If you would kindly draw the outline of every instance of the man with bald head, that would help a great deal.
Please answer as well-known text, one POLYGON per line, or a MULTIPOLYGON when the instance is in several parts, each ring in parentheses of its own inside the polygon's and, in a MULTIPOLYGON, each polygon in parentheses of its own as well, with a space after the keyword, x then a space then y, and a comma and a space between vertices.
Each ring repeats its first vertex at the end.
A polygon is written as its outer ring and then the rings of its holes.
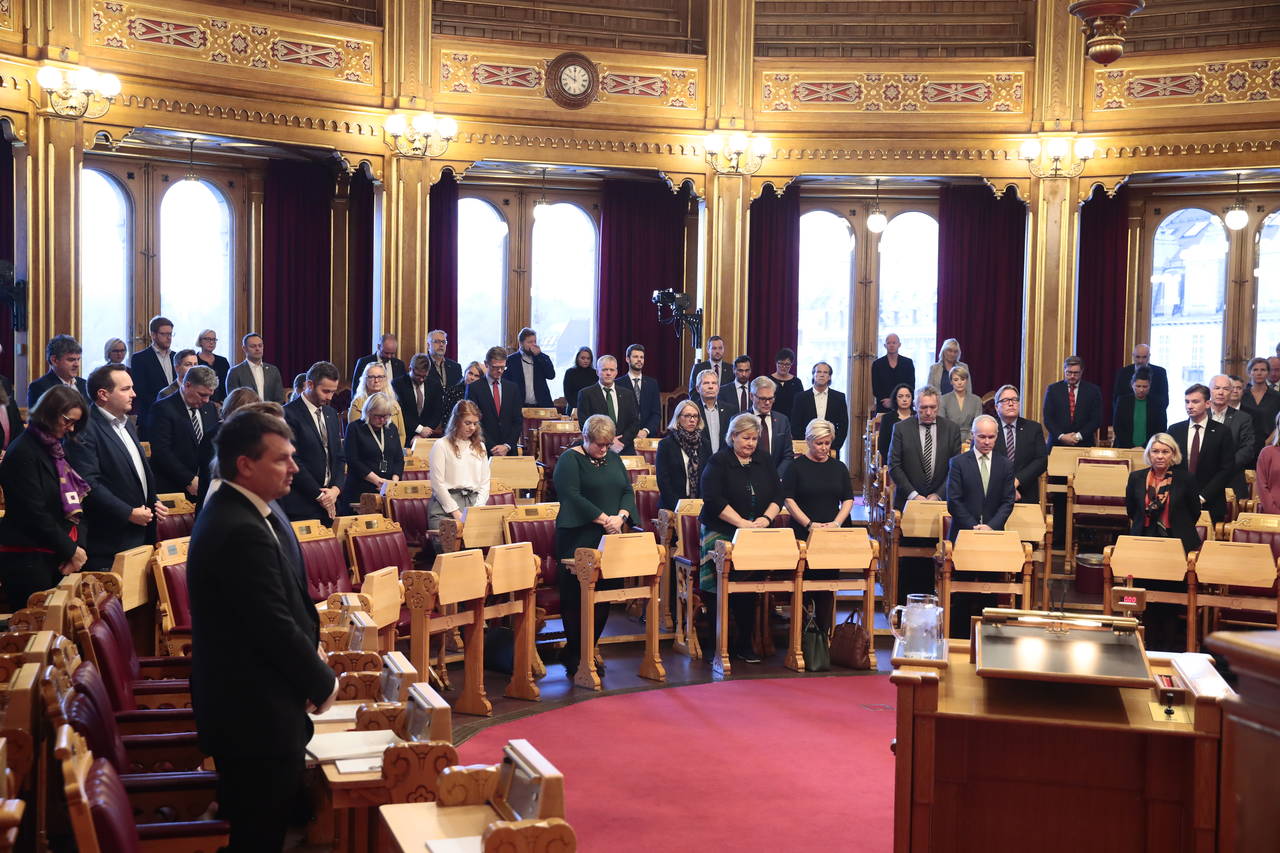
POLYGON ((898 353, 902 342, 896 333, 889 333, 885 339, 886 354, 873 362, 871 370, 871 379, 877 412, 888 412, 894 408, 892 398, 894 389, 900 384, 905 384, 911 388, 915 388, 915 370, 913 360, 898 353))
POLYGON ((1014 470, 1006 455, 994 453, 998 432, 998 424, 995 418, 984 414, 975 418, 971 428, 971 452, 960 454, 950 459, 946 490, 948 511, 952 518, 949 538, 954 542, 959 530, 1002 530, 1015 502, 1014 470))
POLYGON ((1209 415, 1211 419, 1227 427, 1235 447, 1234 472, 1229 484, 1239 499, 1248 497, 1249 489, 1244 473, 1245 469, 1254 467, 1259 449, 1255 442, 1256 438, 1253 417, 1231 406, 1232 380, 1228 375, 1215 375, 1210 381, 1210 400, 1209 415))
POLYGON ((1112 400, 1133 394, 1132 381, 1135 370, 1139 367, 1147 367, 1150 373, 1149 397, 1152 409, 1167 410, 1169 403, 1169 390, 1167 373, 1164 368, 1150 363, 1150 347, 1146 344, 1139 344, 1134 347, 1132 354, 1133 362, 1123 367, 1117 372, 1112 389, 1112 400))

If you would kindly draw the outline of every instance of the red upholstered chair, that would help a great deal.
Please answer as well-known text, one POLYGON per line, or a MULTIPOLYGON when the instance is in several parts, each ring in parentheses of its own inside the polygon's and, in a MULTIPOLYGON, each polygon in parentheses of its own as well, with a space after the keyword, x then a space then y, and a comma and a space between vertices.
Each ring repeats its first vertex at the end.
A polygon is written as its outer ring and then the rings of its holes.
POLYGON ((490 490, 486 505, 508 505, 512 506, 516 505, 516 498, 515 491, 504 483, 496 480, 490 480, 490 490))
POLYGON ((554 468, 559 457, 566 449, 581 438, 581 429, 576 421, 564 420, 566 421, 545 421, 538 428, 536 434, 537 459, 544 467, 543 494, 539 495, 540 502, 545 500, 547 494, 554 491, 553 476, 554 468))
POLYGON ((327 601, 330 595, 353 592, 351 573, 339 539, 332 530, 316 521, 292 522, 302 555, 307 579, 308 593, 313 602, 327 601))
MULTIPOLYGON (((391 520, 398 523, 407 547, 417 549, 423 548, 430 540, 428 517, 428 508, 432 494, 432 487, 428 481, 401 481, 386 484, 383 490, 383 496, 388 516, 391 520)), ((392 563, 362 568, 357 563, 357 570, 365 572, 380 569, 392 563)))
POLYGON ((562 417, 559 411, 553 407, 549 408, 533 407, 523 407, 522 411, 523 425, 521 436, 526 455, 532 455, 532 450, 536 444, 536 434, 539 427, 546 421, 557 420, 562 417))
POLYGON ((164 505, 168 511, 166 516, 156 520, 156 537, 158 542, 190 536, 194 523, 195 507, 186 494, 180 493, 157 494, 157 501, 164 505))
POLYGON ((560 616, 560 598, 558 582, 558 564, 555 547, 555 522, 560 505, 552 503, 518 506, 505 522, 507 543, 530 542, 538 562, 538 576, 536 596, 537 606, 547 616, 560 616))
POLYGON ((160 600, 157 607, 157 616, 160 634, 160 648, 170 654, 183 655, 191 653, 191 625, 190 604, 187 579, 187 556, 189 544, 189 537, 159 542, 150 564, 160 600))
POLYGON ((653 467, 645 461, 643 457, 638 455, 621 455, 621 459, 629 475, 633 487, 638 477, 646 475, 652 475, 655 473, 653 467))
POLYGON ((371 520, 359 525, 351 525, 346 530, 348 551, 355 581, 359 582, 366 573, 393 566, 400 572, 412 568, 412 562, 408 549, 406 538, 399 523, 383 517, 367 517, 371 520))
POLYGON ((701 535, 700 515, 703 503, 701 499, 685 499, 678 502, 675 514, 675 531, 674 562, 676 577, 673 623, 676 636, 673 649, 694 659, 702 658, 702 651, 695 627, 695 616, 702 604, 702 598, 699 592, 699 572, 701 560, 701 535))
POLYGON ((1067 477, 1067 499, 1065 539, 1065 560, 1068 573, 1074 573, 1076 546, 1076 528, 1081 527, 1100 530, 1115 535, 1127 533, 1131 525, 1125 504, 1125 493, 1130 466, 1128 458, 1121 456, 1095 456, 1094 453, 1107 452, 1094 448, 1089 456, 1079 458, 1076 463, 1076 473, 1067 477))
POLYGON ((633 483, 633 492, 637 507, 638 517, 632 520, 633 525, 647 532, 656 532, 656 522, 659 510, 660 494, 657 484, 656 475, 644 475, 637 478, 633 483))
POLYGON ((121 735, 142 734, 164 734, 195 731, 194 712, 189 708, 172 708, 121 710, 116 708, 100 670, 91 661, 83 660, 70 676, 71 688, 89 695, 100 708, 111 708, 121 735))
POLYGON ((645 463, 656 470, 656 460, 657 446, 660 440, 658 437, 635 438, 633 444, 637 455, 645 459, 645 463))
POLYGON ((422 481, 429 480, 429 462, 426 456, 406 455, 405 460, 405 467, 401 479, 403 481, 422 481))
POLYGON ((77 643, 101 672, 114 710, 119 711, 164 707, 181 708, 190 706, 190 658, 154 657, 140 658, 133 647, 131 631, 120 602, 115 596, 109 595, 90 608, 98 612, 88 614, 77 628, 77 643))

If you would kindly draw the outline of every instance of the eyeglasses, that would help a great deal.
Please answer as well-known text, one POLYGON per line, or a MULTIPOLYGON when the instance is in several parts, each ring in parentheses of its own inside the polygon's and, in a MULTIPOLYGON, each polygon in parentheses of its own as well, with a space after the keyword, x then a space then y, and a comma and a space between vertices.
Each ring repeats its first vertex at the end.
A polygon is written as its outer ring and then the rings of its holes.
POLYGON ((1004 398, 998 401, 1001 404, 1011 403, 1015 403, 1019 402, 1019 397, 1014 397, 1012 398, 1004 398))
POLYGON ((64 425, 68 426, 72 426, 78 423, 79 418, 72 418, 65 414, 61 414, 60 417, 64 425))

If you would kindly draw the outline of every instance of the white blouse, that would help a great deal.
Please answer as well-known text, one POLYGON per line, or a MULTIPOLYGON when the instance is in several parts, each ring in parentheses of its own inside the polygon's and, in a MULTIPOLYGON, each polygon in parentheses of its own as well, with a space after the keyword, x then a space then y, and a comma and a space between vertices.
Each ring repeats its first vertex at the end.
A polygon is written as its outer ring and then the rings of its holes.
POLYGON ((433 494, 445 512, 452 513, 458 509, 456 500, 450 493, 451 489, 471 489, 478 492, 474 505, 484 505, 488 500, 490 484, 490 475, 487 456, 483 450, 477 453, 469 442, 462 444, 460 456, 454 452, 452 439, 442 438, 433 444, 429 457, 429 476, 433 494))

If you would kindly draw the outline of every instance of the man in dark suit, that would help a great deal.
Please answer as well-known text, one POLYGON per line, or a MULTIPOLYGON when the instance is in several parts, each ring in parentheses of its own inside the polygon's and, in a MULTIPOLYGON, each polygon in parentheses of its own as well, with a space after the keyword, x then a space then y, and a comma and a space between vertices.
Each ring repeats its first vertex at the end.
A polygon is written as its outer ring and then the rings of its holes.
POLYGON ((284 407, 286 421, 293 432, 294 459, 298 467, 288 494, 279 500, 290 521, 316 519, 328 527, 337 515, 349 514, 349 510, 339 505, 338 500, 345 477, 345 462, 340 422, 330 403, 338 386, 340 375, 336 366, 326 360, 313 364, 309 370, 302 394, 284 407))
POLYGON ((481 414, 481 427, 487 449, 491 456, 515 455, 523 423, 519 392, 515 384, 502 378, 506 368, 507 351, 501 346, 493 346, 486 352, 486 379, 468 384, 465 393, 465 398, 475 403, 481 414))
POLYGON ((580 390, 576 406, 579 424, 583 426, 590 415, 605 414, 615 422, 616 436, 612 448, 615 452, 627 455, 634 454, 634 439, 639 429, 639 420, 634 393, 630 390, 624 391, 616 385, 617 367, 616 357, 605 355, 598 358, 596 364, 599 382, 580 390))
POLYGON ((1046 471, 1048 458, 1043 428, 1039 422, 1020 417, 1020 397, 1018 389, 1011 385, 1004 385, 995 394, 998 434, 994 453, 1012 461, 1016 502, 1039 503, 1039 478, 1046 471))
POLYGON ((443 410, 444 389, 459 384, 462 379, 462 370, 459 363, 446 357, 448 342, 447 333, 442 330, 433 330, 428 335, 428 350, 430 357, 427 376, 428 387, 431 391, 429 409, 426 422, 437 435, 441 434, 450 413, 443 410))
POLYGON ((409 373, 394 380, 391 385, 401 408, 405 425, 404 444, 409 447, 415 437, 429 437, 438 433, 435 429, 439 420, 432 420, 432 413, 440 408, 441 401, 432 397, 442 395, 442 388, 433 385, 428 381, 431 359, 426 353, 417 353, 411 359, 409 373))
POLYGON ((262 412, 240 410, 231 417, 216 441, 222 484, 199 515, 192 534, 188 569, 193 639, 191 688, 199 745, 217 765, 219 814, 230 823, 230 850, 280 850, 303 791, 305 750, 314 730, 307 713, 327 711, 337 696, 337 679, 318 652, 318 616, 307 594, 300 549, 292 530, 271 508, 271 502, 288 494, 296 468, 289 427, 278 418, 262 412))
POLYGON ((844 393, 830 388, 832 369, 827 362, 819 362, 813 366, 811 388, 797 395, 790 416, 793 439, 803 440, 808 423, 815 418, 822 418, 832 423, 836 432, 831 451, 834 456, 839 456, 847 439, 849 430, 849 411, 844 393))
POLYGON ((1170 400, 1167 373, 1165 368, 1150 363, 1150 347, 1146 344, 1138 344, 1132 351, 1133 362, 1117 370, 1112 389, 1113 399, 1117 401, 1122 398, 1133 394, 1132 380, 1137 369, 1145 367, 1149 373, 1149 397, 1152 407, 1157 408, 1162 412, 1167 411, 1170 400))
POLYGON ((398 357, 398 338, 392 334, 382 334, 375 345, 375 350, 372 354, 364 355, 356 361, 351 384, 353 388, 358 387, 360 378, 366 365, 374 361, 381 362, 392 382, 397 378, 407 374, 405 362, 398 357))
POLYGON ((151 459, 155 474, 157 491, 161 493, 184 492, 194 500, 206 486, 209 473, 208 463, 212 460, 212 439, 218 428, 218 411, 210 400, 218 384, 217 375, 210 367, 198 366, 188 370, 180 390, 156 402, 149 412, 148 434, 152 452, 151 459))
POLYGON ((1226 375, 1215 375, 1210 381, 1210 396, 1209 417, 1219 424, 1227 427, 1235 453, 1233 464, 1234 471, 1228 484, 1239 500, 1249 496, 1250 489, 1245 476, 1245 470, 1256 466, 1254 422, 1249 414, 1233 408, 1229 404, 1232 391, 1232 378, 1226 375))
POLYGON ((1192 474, 1197 483, 1202 504, 1215 523, 1225 520, 1226 511, 1225 490, 1235 472, 1235 452, 1229 428, 1214 421, 1208 414, 1210 391, 1205 385, 1197 384, 1186 389, 1184 400, 1188 420, 1176 423, 1169 428, 1169 434, 1177 443, 1182 454, 1181 466, 1192 474))
POLYGON ((871 379, 877 412, 889 412, 895 408, 892 398, 893 390, 900 384, 905 384, 910 388, 915 388, 915 369, 912 359, 898 354, 902 342, 897 334, 891 333, 885 339, 886 354, 872 362, 871 379))
POLYGON ((752 396, 751 402, 753 411, 761 419, 761 431, 757 445, 756 457, 768 455, 781 475, 782 466, 793 459, 791 425, 786 415, 773 411, 777 388, 776 383, 768 377, 758 377, 751 382, 752 396))
POLYGON ((91 402, 85 380, 79 376, 82 357, 81 345, 70 335, 60 334, 52 337, 46 345, 46 360, 50 369, 46 374, 28 385, 28 409, 33 408, 43 393, 58 384, 62 384, 75 387, 86 401, 86 408, 91 402))
POLYGON ((1097 431, 1102 423, 1102 396, 1098 386, 1082 380, 1083 372, 1083 359, 1073 355, 1064 361, 1064 380, 1050 385, 1046 390, 1043 408, 1044 424, 1049 433, 1048 446, 1060 445, 1090 447, 1095 446, 1097 431))
POLYGON ((1157 405, 1151 395, 1151 371, 1145 367, 1139 367, 1133 374, 1130 386, 1130 393, 1115 398, 1112 422, 1115 436, 1114 447, 1145 447, 1151 436, 1167 430, 1167 405, 1157 405))
POLYGON ((727 407, 720 402, 718 394, 720 385, 717 371, 710 368, 703 370, 697 381, 699 394, 695 401, 700 405, 703 424, 702 433, 707 439, 712 451, 716 453, 723 444, 727 435, 729 423, 737 409, 727 407))
POLYGON ((952 518, 949 538, 953 543, 960 530, 1003 530, 1015 502, 1014 469, 1007 456, 995 451, 999 431, 996 419, 988 415, 978 415, 971 428, 972 444, 971 452, 957 455, 950 459, 946 489, 948 511, 952 518))
MULTIPOLYGON (((145 426, 148 422, 148 412, 158 399, 162 390, 178 379, 174 355, 171 348, 173 333, 173 323, 167 317, 155 316, 149 322, 151 345, 131 355, 129 365, 132 374, 136 396, 134 410, 138 423, 145 426)), ((145 428, 142 436, 147 437, 145 428)))
POLYGON ((263 401, 285 403, 284 384, 279 370, 276 366, 263 362, 265 346, 262 336, 253 331, 242 337, 242 350, 245 357, 243 361, 233 366, 228 373, 227 386, 228 393, 239 387, 248 387, 254 390, 263 401))
POLYGON ((908 500, 943 500, 949 460, 961 451, 961 436, 958 428, 951 420, 938 418, 939 397, 935 388, 922 388, 916 394, 916 416, 895 423, 890 444, 889 459, 890 474, 895 484, 895 508, 901 510, 908 500))
POLYGON ((88 385, 94 400, 83 426, 73 440, 66 443, 66 454, 74 469, 92 487, 82 502, 81 539, 88 555, 86 571, 109 571, 116 552, 155 543, 154 516, 165 509, 156 502, 155 478, 148 460, 127 417, 135 395, 129 370, 123 364, 107 364, 96 369, 89 377, 88 385))
POLYGON ((537 334, 533 329, 526 327, 519 332, 519 349, 508 356, 505 377, 517 386, 522 406, 537 407, 551 407, 552 397, 547 381, 554 379, 556 374, 555 368, 549 356, 542 352, 537 342, 537 334))
POLYGON ((723 361, 725 348, 725 344, 723 338, 717 335, 709 338, 707 344, 707 352, 708 358, 696 362, 690 374, 689 387, 689 396, 696 399, 698 395, 699 376, 703 370, 710 369, 716 371, 719 388, 732 384, 733 374, 731 366, 723 361))
POLYGON ((634 395, 638 409, 639 427, 636 438, 644 438, 658 435, 661 415, 661 394, 657 380, 643 375, 643 370, 645 363, 645 347, 641 344, 631 344, 627 350, 628 372, 617 379, 617 386, 624 391, 629 390, 634 395))
POLYGON ((737 357, 733 363, 733 382, 727 385, 722 383, 719 394, 720 402, 735 413, 754 413, 751 408, 751 384, 753 368, 750 357, 744 354, 737 357))

